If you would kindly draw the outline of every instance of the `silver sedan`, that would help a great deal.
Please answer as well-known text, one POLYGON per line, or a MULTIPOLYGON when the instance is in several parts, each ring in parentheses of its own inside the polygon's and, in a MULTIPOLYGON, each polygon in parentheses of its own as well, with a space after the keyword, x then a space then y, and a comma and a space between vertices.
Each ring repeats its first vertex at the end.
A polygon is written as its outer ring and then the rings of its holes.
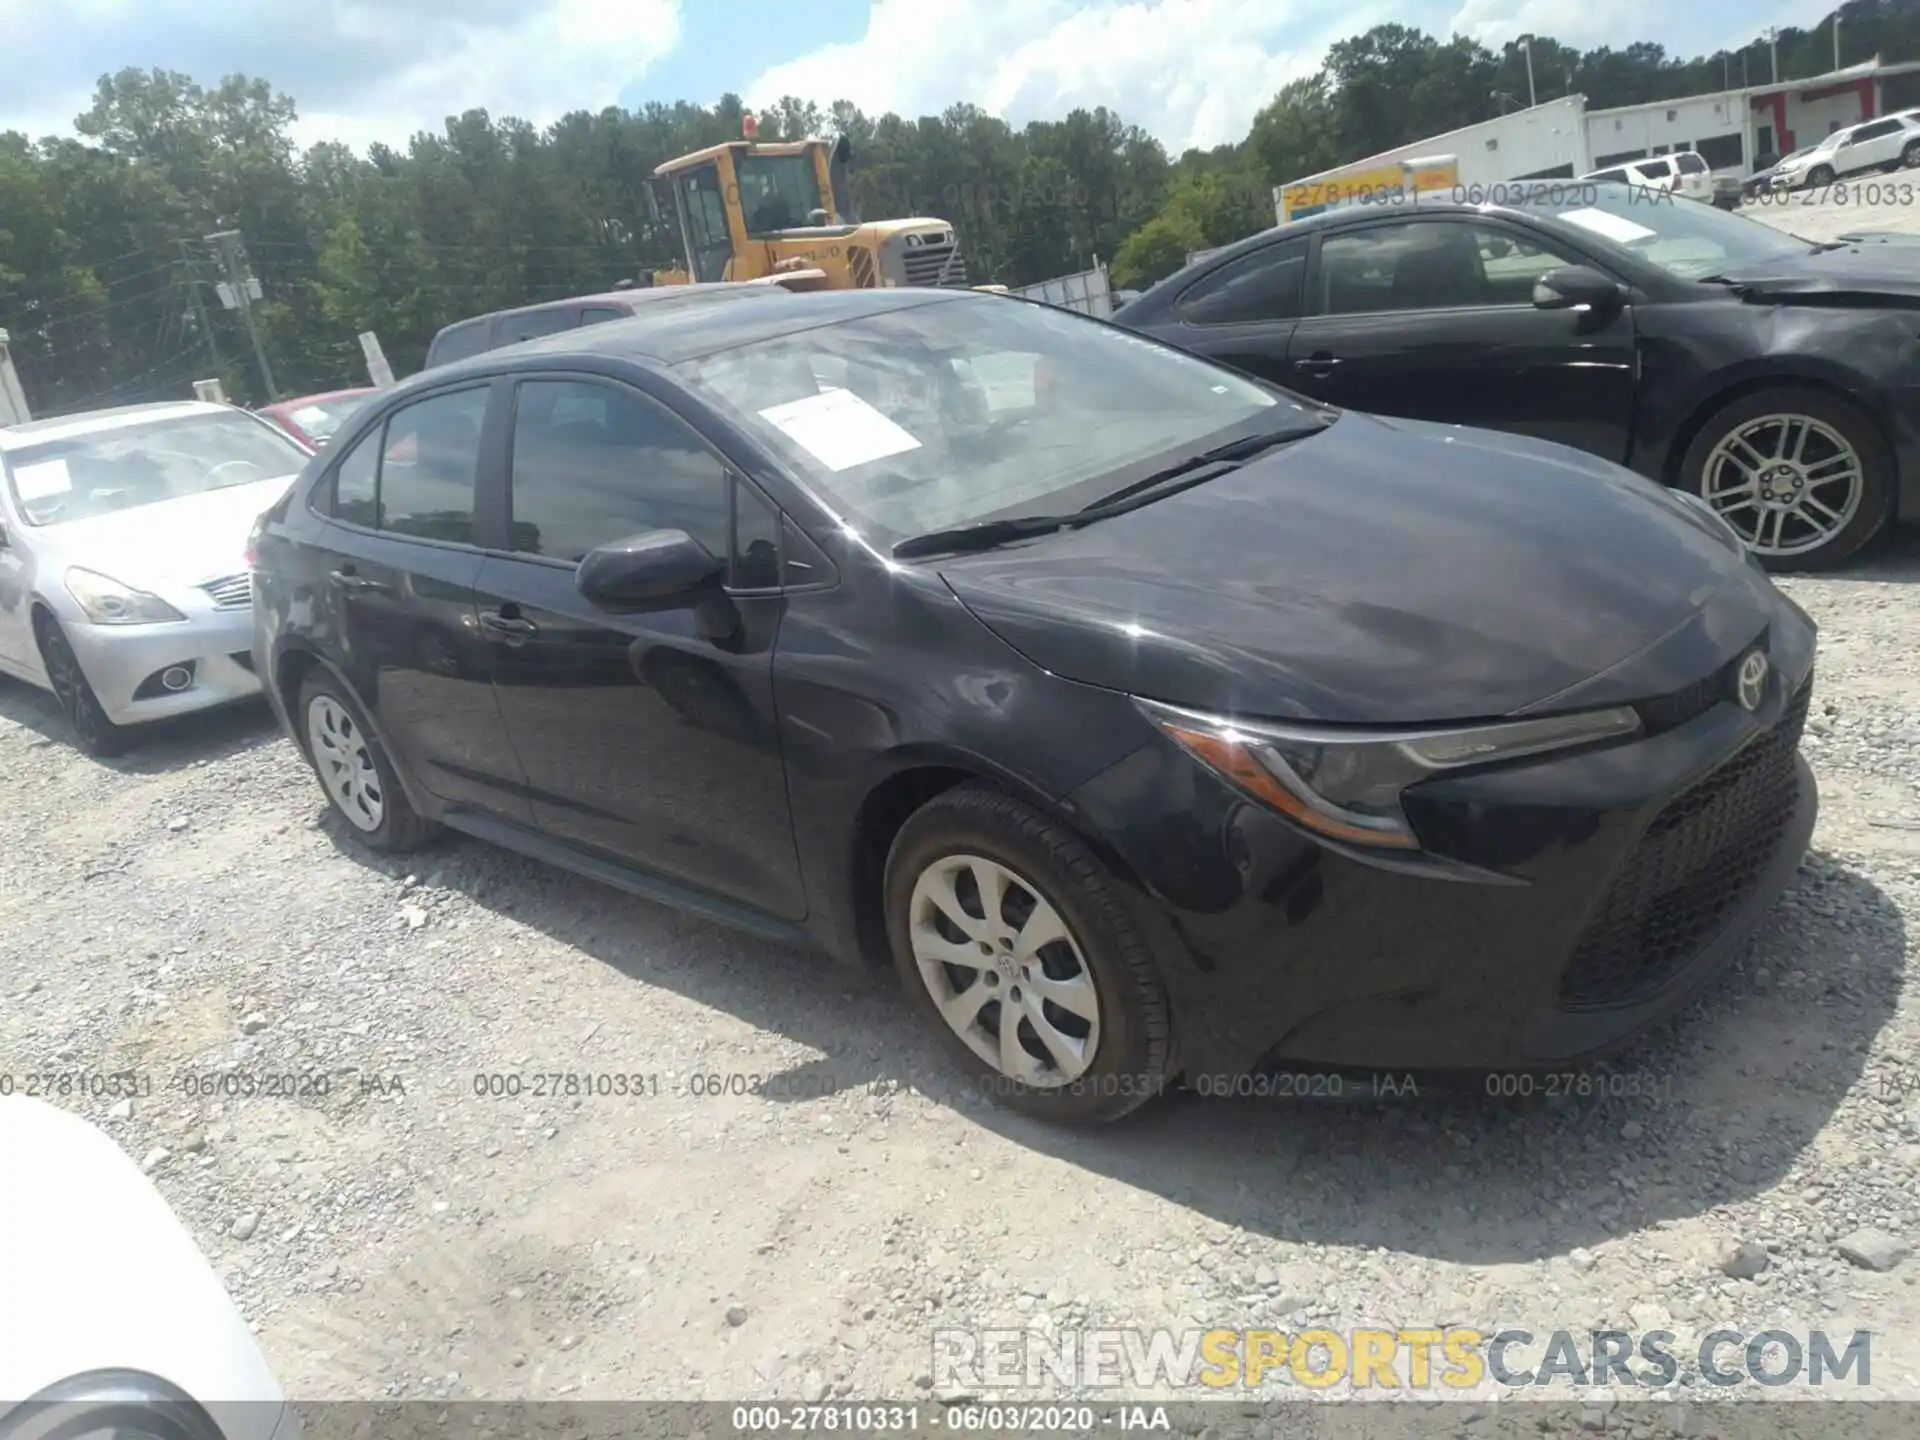
POLYGON ((250 653, 251 580, 244 553, 254 520, 280 497, 312 452, 269 423, 233 407, 200 402, 178 402, 99 411, 0 428, 0 670, 54 692, 84 750, 99 756, 118 752, 138 724, 258 694, 250 653))

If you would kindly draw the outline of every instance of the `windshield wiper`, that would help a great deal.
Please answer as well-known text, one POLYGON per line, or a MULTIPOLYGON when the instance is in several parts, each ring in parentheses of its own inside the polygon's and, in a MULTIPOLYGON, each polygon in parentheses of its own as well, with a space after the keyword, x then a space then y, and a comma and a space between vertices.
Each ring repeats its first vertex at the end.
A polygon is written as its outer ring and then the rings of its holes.
POLYGON ((890 552, 895 559, 993 548, 1014 540, 1038 536, 1124 514, 1227 473, 1260 453, 1322 432, 1332 421, 1258 434, 1227 442, 1156 472, 1072 513, 1006 518, 930 532, 898 542, 890 552))

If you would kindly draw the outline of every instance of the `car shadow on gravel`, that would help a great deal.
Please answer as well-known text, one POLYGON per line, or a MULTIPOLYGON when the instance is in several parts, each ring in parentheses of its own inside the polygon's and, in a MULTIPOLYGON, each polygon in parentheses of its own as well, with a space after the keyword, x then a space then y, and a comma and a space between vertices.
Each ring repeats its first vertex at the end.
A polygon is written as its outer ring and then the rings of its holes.
POLYGON ((1665 1220, 1690 1218, 1767 1190, 1807 1162, 1808 1147, 1863 1078, 1871 1043, 1896 1010, 1908 943, 1901 913, 1865 873, 1821 851, 1810 854, 1768 927, 1711 992, 1588 1081, 1562 1082, 1563 1095, 1494 1098, 1469 1084, 1340 1102, 1210 1098, 1175 1092, 1113 1127, 1072 1131, 1032 1121, 995 1106, 953 1068, 887 971, 863 976, 820 955, 772 946, 466 839, 399 860, 369 856, 329 815, 327 828, 344 855, 395 880, 414 873, 575 948, 634 980, 657 986, 823 1053, 765 1083, 767 1103, 807 1103, 824 1093, 873 1092, 856 1104, 885 1108, 884 1095, 906 1085, 999 1137, 1256 1233, 1296 1242, 1395 1249, 1469 1264, 1529 1260, 1597 1244, 1665 1220))
MULTIPOLYGON (((122 755, 90 762, 123 774, 156 774, 199 762, 212 762, 238 755, 277 738, 278 730, 271 711, 264 700, 249 700, 142 725, 130 748, 122 755)), ((69 723, 52 694, 9 677, 0 677, 0 718, 36 735, 30 748, 60 747, 81 760, 69 723)))
POLYGON ((1889 532, 1878 537, 1857 555, 1837 569, 1817 575, 1818 579, 1842 582, 1920 583, 1920 525, 1909 524, 1890 528, 1889 532))

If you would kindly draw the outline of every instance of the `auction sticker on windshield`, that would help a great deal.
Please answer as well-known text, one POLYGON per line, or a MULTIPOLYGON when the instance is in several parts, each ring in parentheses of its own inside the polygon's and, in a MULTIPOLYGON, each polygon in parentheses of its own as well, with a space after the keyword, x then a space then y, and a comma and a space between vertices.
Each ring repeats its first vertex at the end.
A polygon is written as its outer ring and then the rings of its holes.
POLYGON ((817 394, 761 410, 759 414, 830 469, 836 472, 922 447, 920 440, 851 391, 829 388, 817 394))
POLYGON ((1652 237, 1657 233, 1653 230, 1599 208, 1588 207, 1560 213, 1560 218, 1623 244, 1652 237))
POLYGON ((12 471, 19 502, 26 504, 68 493, 72 488, 71 479, 66 462, 62 460, 52 460, 34 464, 21 465, 12 471))

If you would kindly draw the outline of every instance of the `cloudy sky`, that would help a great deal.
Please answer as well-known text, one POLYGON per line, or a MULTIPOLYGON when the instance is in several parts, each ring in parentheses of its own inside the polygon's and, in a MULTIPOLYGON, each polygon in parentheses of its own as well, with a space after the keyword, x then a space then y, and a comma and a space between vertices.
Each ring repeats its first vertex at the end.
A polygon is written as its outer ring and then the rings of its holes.
POLYGON ((396 143, 471 106, 544 123, 569 110, 682 98, 708 102, 729 89, 758 104, 792 93, 824 102, 847 97, 872 112, 930 113, 968 99, 1018 123, 1104 102, 1175 149, 1240 138, 1252 114, 1284 81, 1317 68, 1328 43, 1387 20, 1498 44, 1528 30, 1582 46, 1651 39, 1687 55, 1742 43, 1768 24, 1813 24, 1830 0, 1583 0, 1276 0, 110 0, 0 0, 5 85, 0 85, 0 129, 67 133, 100 74, 128 65, 167 67, 209 82, 234 70, 267 78, 300 105, 300 139, 396 143))

